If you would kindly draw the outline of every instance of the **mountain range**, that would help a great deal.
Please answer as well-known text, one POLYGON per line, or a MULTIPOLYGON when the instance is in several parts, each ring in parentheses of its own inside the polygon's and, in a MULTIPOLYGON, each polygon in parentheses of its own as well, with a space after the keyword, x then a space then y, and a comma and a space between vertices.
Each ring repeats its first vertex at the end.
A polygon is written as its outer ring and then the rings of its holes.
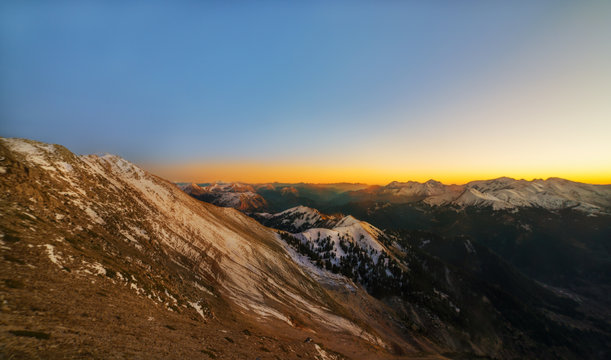
MULTIPOLYGON (((96 358, 119 357, 154 358, 367 359, 528 358, 553 359, 607 358, 611 353, 611 322, 604 294, 608 288, 609 244, 609 187, 574 183, 558 179, 526 181, 505 178, 459 186, 436 183, 393 183, 379 188, 358 184, 311 185, 307 184, 172 184, 115 155, 76 155, 63 147, 24 139, 0 139, 1 218, 0 223, 1 278, 0 355, 9 358, 96 358), (539 241, 569 214, 573 223, 560 228, 571 240, 555 236, 561 250, 579 248, 584 258, 557 280, 541 269, 531 271, 489 241, 513 239, 514 245, 539 241), (581 239, 573 239, 573 233, 588 226, 581 239)), ((551 263, 552 273, 563 264, 551 263)), ((508 246, 520 254, 525 248, 508 246)))
POLYGON ((269 208, 265 197, 270 197, 268 192, 276 192, 280 196, 298 199, 301 195, 316 200, 316 198, 309 196, 313 189, 324 189, 333 194, 322 199, 337 204, 364 201, 423 204, 431 206, 449 206, 457 208, 473 207, 490 208, 494 210, 515 209, 528 207, 555 210, 571 208, 589 213, 609 213, 611 209, 611 185, 596 185, 580 183, 558 178, 540 179, 529 181, 504 177, 490 180, 473 181, 463 185, 446 185, 434 180, 421 183, 412 181, 404 182, 395 181, 383 186, 363 186, 355 183, 353 189, 349 187, 340 187, 333 184, 265 184, 213 183, 202 187, 196 184, 179 184, 185 192, 208 201, 223 206, 230 206, 246 210, 256 210, 269 208))
POLYGON ((261 195, 257 194, 255 188, 251 185, 235 183, 216 183, 203 186, 193 183, 185 184, 178 185, 182 190, 194 197, 204 201, 213 203, 220 206, 231 207, 241 210, 251 210, 262 209, 266 207, 267 203, 261 195))

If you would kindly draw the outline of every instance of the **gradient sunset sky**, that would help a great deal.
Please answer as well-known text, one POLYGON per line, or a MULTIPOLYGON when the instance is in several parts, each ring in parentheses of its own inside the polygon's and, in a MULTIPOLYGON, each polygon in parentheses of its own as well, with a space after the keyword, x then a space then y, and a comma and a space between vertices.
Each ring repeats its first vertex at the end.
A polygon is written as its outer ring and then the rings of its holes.
POLYGON ((436 179, 449 184, 505 176, 531 179, 555 176, 583 182, 611 183, 611 1, 303 1, 171 1, 167 2, 21 1, 0 1, 0 136, 21 137, 61 144, 78 153, 113 152, 173 181, 318 182, 359 182, 380 184, 396 181, 436 179))

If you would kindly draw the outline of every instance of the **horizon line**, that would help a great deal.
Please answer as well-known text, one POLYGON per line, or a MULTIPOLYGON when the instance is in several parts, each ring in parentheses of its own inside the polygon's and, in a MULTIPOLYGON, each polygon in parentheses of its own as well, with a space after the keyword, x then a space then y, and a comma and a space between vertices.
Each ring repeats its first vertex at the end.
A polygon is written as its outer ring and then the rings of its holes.
MULTIPOLYGON (((204 164, 183 163, 163 164, 155 163, 131 162, 135 165, 153 174, 163 178, 173 183, 239 183, 256 185, 261 184, 300 184, 323 185, 344 184, 374 186, 386 186, 394 182, 406 183, 411 182, 423 184, 429 181, 436 181, 447 186, 458 185, 464 185, 477 181, 488 181, 503 178, 507 178, 518 181, 522 180, 530 182, 537 180, 545 181, 556 178, 582 184, 599 185, 611 185, 611 172, 582 168, 567 172, 557 168, 551 168, 541 171, 550 174, 559 174, 554 176, 528 175, 517 176, 495 175, 503 172, 498 169, 492 169, 487 171, 471 169, 467 166, 459 171, 455 168, 446 171, 445 175, 435 169, 410 171, 413 175, 409 176, 406 171, 402 171, 388 167, 352 167, 348 164, 341 166, 327 164, 305 163, 296 166, 295 162, 287 163, 245 163, 240 164, 229 162, 204 164), (249 170, 256 180, 244 181, 243 174, 249 170), (372 181, 354 181, 350 179, 368 178, 372 181), (324 178, 324 181, 311 180, 312 177, 324 178), (434 173, 438 176, 428 177, 426 173, 434 173), (217 180, 204 180, 207 176, 217 180), (226 175, 229 179, 221 180, 226 175), (435 180, 436 177, 443 180, 435 180), (408 179, 404 181, 396 179, 408 179), (232 176, 227 174, 233 172, 232 176)), ((117 156, 130 162, 124 156, 109 152, 101 152, 85 154, 74 152, 64 145, 21 137, 8 137, 0 136, 0 138, 22 140, 63 147, 78 156, 107 154, 117 156)), ((531 174, 538 172, 525 168, 513 172, 531 174)))
POLYGON ((238 180, 234 181, 217 180, 213 181, 170 181, 175 184, 195 184, 199 186, 206 184, 210 185, 215 184, 233 184, 256 185, 278 184, 281 185, 296 185, 300 184, 309 185, 316 185, 320 186, 325 185, 353 185, 376 186, 387 186, 393 183, 405 184, 410 183, 425 184, 429 182, 436 182, 446 186, 462 186, 467 185, 470 183, 482 181, 490 181, 502 179, 507 179, 517 181, 533 182, 538 180, 543 181, 548 181, 553 179, 557 179, 577 183, 589 185, 611 186, 611 183, 601 183, 578 181, 556 176, 546 177, 548 178, 538 177, 534 177, 530 180, 526 178, 516 178, 508 176, 501 176, 499 177, 474 179, 463 183, 448 183, 436 180, 432 178, 426 181, 408 180, 404 181, 394 180, 387 183, 377 183, 355 182, 340 181, 336 182, 310 182, 306 181, 292 182, 274 181, 254 182, 242 181, 238 180))

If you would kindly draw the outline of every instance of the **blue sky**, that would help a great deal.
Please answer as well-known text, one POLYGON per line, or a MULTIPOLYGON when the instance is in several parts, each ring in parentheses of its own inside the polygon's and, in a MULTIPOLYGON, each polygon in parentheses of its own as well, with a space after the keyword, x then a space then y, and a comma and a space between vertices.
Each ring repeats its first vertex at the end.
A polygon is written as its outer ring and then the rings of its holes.
MULTIPOLYGON (((516 162, 541 147, 558 146, 575 136, 576 123, 608 131, 609 108, 604 101, 609 89, 611 54, 611 7, 608 2, 519 1, 335 2, 239 2, 205 1, 182 2, 4 1, 0 5, 0 132, 2 136, 25 137, 64 145, 77 153, 112 152, 137 162, 160 163, 227 161, 242 162, 328 162, 330 158, 364 167, 384 157, 386 167, 422 167, 423 162, 438 162, 463 144, 468 148, 459 155, 476 160, 494 146, 510 146, 526 125, 531 127, 523 141, 524 154, 508 158, 498 151, 501 161, 516 162), (560 124, 559 142, 537 142, 560 124), (573 114, 562 105, 569 98, 579 107, 573 114), (594 116, 576 118, 587 108, 598 110, 594 116)), ((596 131, 579 133, 586 147, 579 155, 610 150, 604 134, 596 131)), ((598 165, 611 163, 609 156, 598 159, 598 165)))

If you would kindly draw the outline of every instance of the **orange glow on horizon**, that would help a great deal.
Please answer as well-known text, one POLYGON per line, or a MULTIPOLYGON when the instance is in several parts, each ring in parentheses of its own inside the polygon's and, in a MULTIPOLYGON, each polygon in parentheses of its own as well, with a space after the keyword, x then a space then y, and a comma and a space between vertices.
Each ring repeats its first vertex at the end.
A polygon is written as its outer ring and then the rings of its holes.
POLYGON ((442 171, 432 169, 410 170, 401 170, 327 165, 316 165, 241 163, 228 163, 176 164, 169 165, 149 164, 140 164, 143 168, 152 173, 174 182, 185 182, 206 183, 219 181, 230 182, 257 183, 309 183, 318 184, 341 183, 361 183, 371 185, 385 185, 393 181, 413 181, 424 182, 430 179, 436 180, 446 184, 463 184, 470 181, 491 179, 505 176, 517 179, 533 180, 538 178, 545 179, 552 177, 557 177, 573 181, 594 184, 611 184, 611 169, 605 169, 600 171, 581 169, 576 169, 569 171, 557 169, 542 169, 535 171, 527 169, 505 172, 495 169, 484 171, 450 169, 442 171))

